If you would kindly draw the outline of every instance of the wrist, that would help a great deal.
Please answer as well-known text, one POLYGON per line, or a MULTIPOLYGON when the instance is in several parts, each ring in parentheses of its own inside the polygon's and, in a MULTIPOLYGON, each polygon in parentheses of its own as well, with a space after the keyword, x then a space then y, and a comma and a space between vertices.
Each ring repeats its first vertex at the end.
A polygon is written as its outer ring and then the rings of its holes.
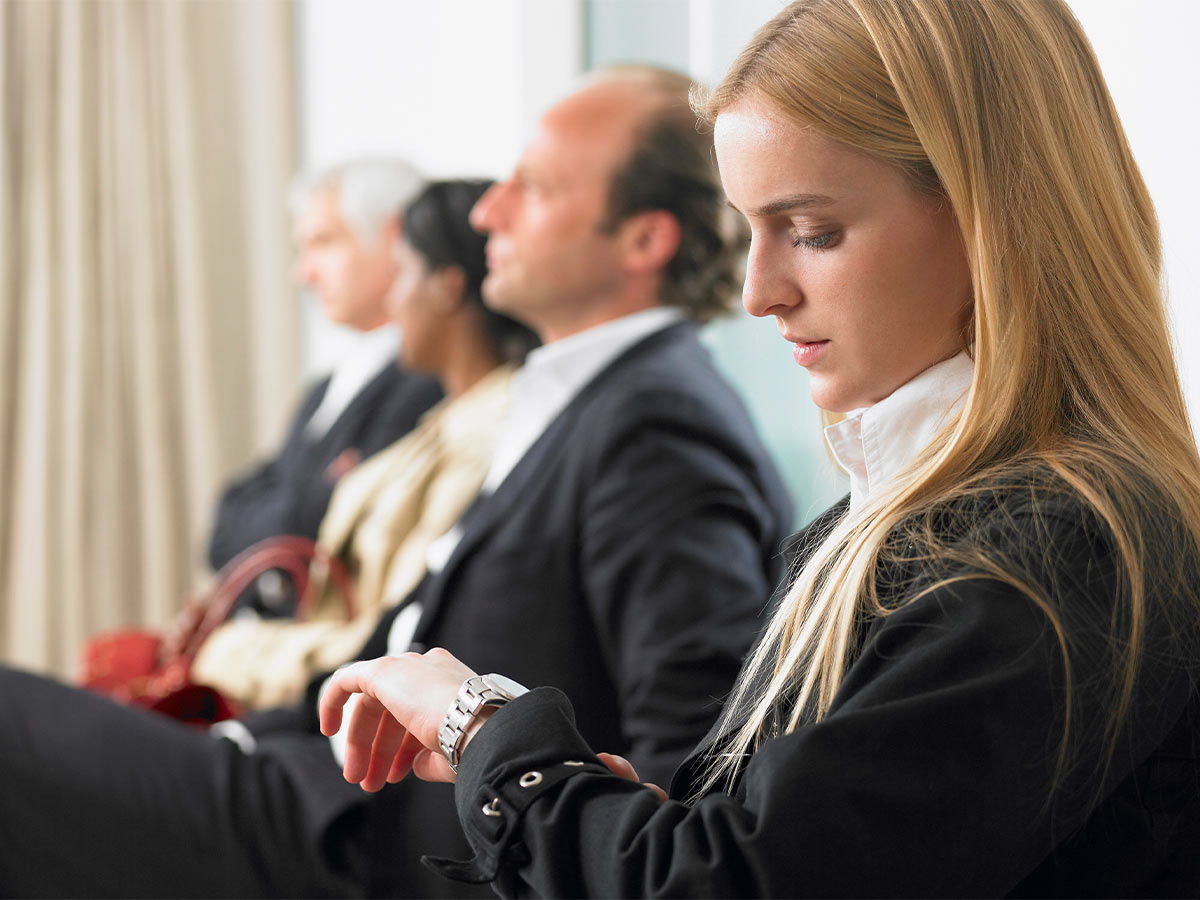
POLYGON ((482 708, 464 728, 462 737, 458 744, 458 754, 460 758, 475 735, 497 710, 500 705, 487 705, 482 708))
POLYGON ((464 681, 449 708, 438 732, 439 746, 453 771, 457 772, 458 764, 465 746, 496 708, 528 692, 527 688, 504 676, 494 674, 474 676, 464 681))

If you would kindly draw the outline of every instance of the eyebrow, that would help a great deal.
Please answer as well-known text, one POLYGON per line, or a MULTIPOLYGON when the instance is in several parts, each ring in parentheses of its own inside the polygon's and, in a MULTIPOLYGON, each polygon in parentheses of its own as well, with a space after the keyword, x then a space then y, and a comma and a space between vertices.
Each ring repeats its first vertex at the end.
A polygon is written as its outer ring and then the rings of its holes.
MULTIPOLYGON (((835 202, 833 198, 825 195, 801 193, 785 196, 761 206, 745 211, 744 215, 759 217, 768 217, 782 213, 831 205, 835 202)), ((731 202, 730 207, 737 209, 731 202)))

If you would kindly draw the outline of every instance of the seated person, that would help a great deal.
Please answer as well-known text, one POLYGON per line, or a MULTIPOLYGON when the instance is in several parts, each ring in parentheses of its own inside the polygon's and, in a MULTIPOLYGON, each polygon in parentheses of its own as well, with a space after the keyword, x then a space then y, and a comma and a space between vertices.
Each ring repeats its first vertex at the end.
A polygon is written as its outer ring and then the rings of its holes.
MULTIPOLYGON (((471 218, 488 236, 484 297, 490 307, 524 321, 544 340, 513 379, 508 413, 480 496, 427 553, 427 575, 380 622, 359 656, 437 645, 449 647, 485 671, 505 671, 526 684, 559 686, 588 716, 580 719, 592 741, 628 755, 649 777, 665 777, 709 728, 761 623, 760 612, 779 575, 779 544, 792 516, 785 489, 739 398, 700 345, 697 323, 729 308, 739 281, 741 238, 715 176, 711 132, 700 128, 688 105, 688 78, 640 67, 606 72, 547 111, 511 178, 485 193, 471 218)), ((490 888, 449 883, 420 864, 422 855, 466 852, 448 786, 408 780, 371 795, 343 779, 333 743, 318 730, 316 679, 304 703, 257 712, 209 734, 36 676, 0 667, 0 896, 491 896, 490 888)))
POLYGON ((325 694, 325 730, 335 732, 348 693, 365 692, 348 729, 346 776, 373 789, 406 773, 456 782, 457 810, 476 857, 442 869, 516 897, 1200 897, 1200 461, 1172 354, 1154 211, 1087 39, 1064 2, 801 0, 761 29, 702 108, 715 120, 715 146, 726 193, 753 229, 744 300, 750 313, 775 318, 820 407, 847 415, 827 434, 852 483, 849 495, 794 543, 794 576, 717 727, 662 791, 640 785, 628 764, 592 753, 593 710, 545 687, 528 692, 498 677, 474 688, 516 698, 483 716, 461 715, 460 684, 477 672, 511 673, 437 650, 343 668, 325 694))
POLYGON ((313 566, 305 622, 238 616, 213 631, 194 660, 193 680, 215 687, 243 706, 258 707, 295 702, 311 676, 350 660, 372 631, 382 611, 408 595, 423 576, 430 542, 449 530, 478 491, 487 473, 514 369, 538 339, 526 327, 485 307, 480 293, 486 272, 485 239, 467 223, 470 210, 490 183, 482 181, 440 181, 427 185, 403 213, 404 228, 397 247, 399 273, 389 293, 390 316, 401 333, 400 364, 408 371, 434 375, 444 387, 447 396, 424 415, 414 430, 350 471, 337 484, 316 540, 321 548, 342 558, 354 580, 354 617, 347 622, 343 605, 324 568, 313 566))
MULTIPOLYGON (((278 452, 226 486, 217 502, 207 560, 215 571, 257 542, 278 535, 300 535, 315 539, 335 483, 349 468, 404 436, 442 395, 436 378, 407 372, 396 364, 396 333, 388 326, 387 292, 398 270, 393 251, 401 226, 397 215, 421 186, 421 178, 409 165, 397 160, 366 160, 347 163, 297 181, 291 198, 296 248, 295 274, 299 283, 315 292, 329 321, 368 335, 363 347, 341 362, 332 374, 318 382, 305 397, 278 452)), ((290 615, 295 600, 288 586, 276 578, 265 578, 242 599, 263 614, 290 615)))

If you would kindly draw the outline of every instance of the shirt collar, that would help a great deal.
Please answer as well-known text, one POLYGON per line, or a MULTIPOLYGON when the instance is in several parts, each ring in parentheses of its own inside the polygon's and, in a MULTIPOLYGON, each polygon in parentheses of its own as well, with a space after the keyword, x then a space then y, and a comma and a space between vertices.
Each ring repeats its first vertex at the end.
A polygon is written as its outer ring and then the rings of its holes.
POLYGON ((543 380, 556 383, 567 396, 573 396, 605 366, 623 351, 641 339, 683 318, 682 310, 674 307, 654 307, 604 323, 537 348, 531 351, 519 375, 519 381, 543 380))
POLYGON ((610 321, 535 349, 513 377, 508 412, 500 432, 492 464, 482 489, 484 494, 493 492, 556 417, 601 370, 634 344, 684 318, 682 309, 667 307, 655 307, 610 321))
POLYGON ((383 326, 370 332, 356 335, 353 350, 345 355, 334 368, 321 401, 306 425, 305 430, 310 438, 316 439, 326 433, 364 387, 383 371, 385 367, 398 365, 399 334, 393 327, 383 326))
POLYGON ((853 411, 844 419, 825 428, 826 440, 837 464, 851 477, 850 509, 856 509, 908 464, 929 445, 945 425, 963 406, 973 375, 973 362, 965 351, 932 366, 872 406, 853 411))

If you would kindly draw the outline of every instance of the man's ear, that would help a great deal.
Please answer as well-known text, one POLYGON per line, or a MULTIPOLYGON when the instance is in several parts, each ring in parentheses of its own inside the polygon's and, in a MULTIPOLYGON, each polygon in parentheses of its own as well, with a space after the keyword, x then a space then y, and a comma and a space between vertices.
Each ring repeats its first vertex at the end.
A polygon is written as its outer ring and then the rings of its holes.
POLYGON ((618 236, 625 266, 629 271, 650 272, 662 270, 667 266, 677 253, 682 237, 680 224, 674 215, 664 210, 649 210, 630 217, 619 225, 618 236))

